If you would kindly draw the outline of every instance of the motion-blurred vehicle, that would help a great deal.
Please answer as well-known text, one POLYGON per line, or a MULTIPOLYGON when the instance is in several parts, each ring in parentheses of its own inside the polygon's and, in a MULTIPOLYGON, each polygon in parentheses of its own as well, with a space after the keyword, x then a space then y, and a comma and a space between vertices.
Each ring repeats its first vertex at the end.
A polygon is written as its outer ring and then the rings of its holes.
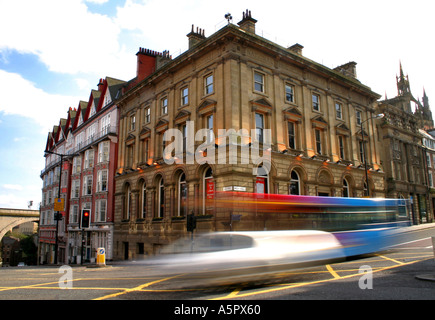
POLYGON ((186 273, 189 280, 197 280, 202 284, 217 283, 221 284, 236 281, 258 280, 267 277, 274 273, 300 267, 329 262, 344 258, 343 247, 334 235, 326 232, 305 230, 304 231, 267 231, 210 233, 197 236, 193 239, 181 239, 164 248, 159 256, 146 262, 153 265, 166 274, 179 274, 186 273))

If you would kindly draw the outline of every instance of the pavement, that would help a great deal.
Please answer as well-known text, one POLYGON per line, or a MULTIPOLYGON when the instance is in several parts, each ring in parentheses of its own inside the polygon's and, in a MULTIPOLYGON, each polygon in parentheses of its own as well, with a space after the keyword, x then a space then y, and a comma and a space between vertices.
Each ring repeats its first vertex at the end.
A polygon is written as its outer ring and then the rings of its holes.
MULTIPOLYGON (((424 223, 426 224, 414 225, 409 227, 405 227, 410 230, 409 231, 422 229, 427 228, 431 228, 435 227, 435 223, 424 223)), ((431 281, 435 282, 435 273, 430 273, 426 274, 423 274, 415 276, 415 278, 420 280, 431 281)), ((432 237, 432 241, 434 253, 434 259, 435 257, 435 237, 432 237)))

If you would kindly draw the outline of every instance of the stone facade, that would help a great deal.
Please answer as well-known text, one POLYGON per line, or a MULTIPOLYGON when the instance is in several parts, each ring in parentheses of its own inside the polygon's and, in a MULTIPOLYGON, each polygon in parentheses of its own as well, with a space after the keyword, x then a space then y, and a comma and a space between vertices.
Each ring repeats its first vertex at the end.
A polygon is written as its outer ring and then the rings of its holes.
POLYGON ((135 259, 157 253, 162 246, 186 233, 186 214, 194 213, 198 218, 196 232, 232 230, 249 230, 278 229, 292 224, 288 221, 267 220, 251 214, 236 206, 217 211, 212 205, 216 194, 225 190, 236 190, 247 193, 254 192, 329 196, 384 197, 386 188, 380 153, 382 146, 375 121, 378 94, 356 80, 356 63, 350 62, 333 70, 304 57, 301 45, 284 48, 255 34, 255 21, 248 11, 238 26, 229 24, 208 38, 202 29, 188 33, 190 49, 173 60, 167 54, 140 49, 138 53, 138 77, 128 83, 117 103, 120 109, 118 168, 115 180, 115 219, 114 259, 135 259), (173 128, 179 129, 189 143, 199 129, 211 130, 216 138, 214 146, 203 139, 187 146, 172 165, 165 162, 163 150, 170 142, 164 142, 164 132, 173 128), (216 156, 214 163, 200 163, 205 154, 211 155, 214 149, 216 156), (256 151, 256 141, 262 139, 265 132, 270 132, 270 144, 260 140, 256 151), (232 163, 229 158, 230 151, 236 145, 238 152, 232 163), (240 221, 229 224, 232 214, 241 214, 240 221), (252 161, 252 152, 258 152, 262 161, 252 161), (247 135, 229 134, 231 129, 238 133, 246 129, 247 135), (156 68, 150 68, 148 61, 155 61, 156 68), (269 173, 257 168, 271 167, 269 173), (265 160, 264 154, 270 154, 270 159, 265 160), (247 145, 250 152, 242 152, 247 145), (225 158, 219 152, 225 150, 225 158))

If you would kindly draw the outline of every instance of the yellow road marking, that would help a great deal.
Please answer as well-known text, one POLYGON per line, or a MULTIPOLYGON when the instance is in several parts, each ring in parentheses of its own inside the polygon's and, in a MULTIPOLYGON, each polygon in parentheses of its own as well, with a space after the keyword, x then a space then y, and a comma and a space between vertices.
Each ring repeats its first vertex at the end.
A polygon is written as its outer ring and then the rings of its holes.
MULTIPOLYGON (((261 294, 275 292, 309 285, 322 283, 355 277, 362 276, 359 272, 357 274, 353 274, 340 277, 341 278, 336 278, 320 280, 316 281, 291 284, 287 286, 267 289, 262 290, 253 292, 238 294, 232 297, 239 298, 258 295, 261 294)), ((376 269, 378 270, 373 270, 373 273, 387 270, 396 268, 404 265, 408 265, 423 261, 425 260, 432 259, 432 258, 427 258, 410 262, 399 264, 392 266, 376 269)), ((210 299, 211 300, 221 300, 228 299, 228 295, 223 297, 219 297, 210 299)))
POLYGON ((157 283, 162 282, 181 276, 182 275, 177 275, 175 276, 169 277, 161 279, 156 280, 151 282, 146 283, 136 287, 132 288, 125 289, 121 292, 111 294, 94 299, 92 300, 102 300, 119 296, 120 295, 127 294, 125 293, 136 291, 141 291, 142 289, 157 283))
POLYGON ((326 266, 327 270, 330 272, 335 279, 341 278, 333 269, 329 264, 327 265, 326 266))
POLYGON ((402 262, 395 259, 390 258, 382 255, 377 255, 382 258, 396 263, 400 265, 406 264, 402 262))

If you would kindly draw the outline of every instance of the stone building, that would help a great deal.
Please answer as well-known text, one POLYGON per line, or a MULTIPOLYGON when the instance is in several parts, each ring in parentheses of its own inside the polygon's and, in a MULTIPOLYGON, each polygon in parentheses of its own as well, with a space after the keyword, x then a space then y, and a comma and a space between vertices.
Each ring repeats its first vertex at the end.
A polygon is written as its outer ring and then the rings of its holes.
POLYGON ((219 211, 214 209, 213 200, 218 192, 229 191, 328 196, 385 197, 384 168, 381 164, 381 140, 375 121, 377 101, 381 96, 357 79, 356 62, 349 62, 332 70, 304 56, 302 45, 298 44, 285 48, 257 35, 255 31, 256 21, 247 10, 238 25, 230 23, 207 38, 203 29, 193 29, 188 33, 189 49, 173 60, 167 51, 162 53, 140 48, 137 54, 137 76, 126 84, 116 102, 120 109, 118 166, 116 178, 114 259, 130 259, 155 254, 164 245, 186 233, 186 216, 193 212, 197 218, 197 232, 229 230, 228 221, 232 213, 240 213, 240 220, 231 226, 233 230, 258 230, 291 227, 291 220, 280 225, 273 221, 258 221, 256 216, 238 209, 219 211), (165 141, 165 133, 171 129, 177 129, 183 147, 168 155, 164 153, 174 140, 165 141))
POLYGON ((424 92, 424 101, 422 105, 411 93, 408 76, 404 76, 402 65, 400 65, 400 74, 396 78, 398 93, 396 97, 379 101, 377 109, 377 113, 382 113, 386 116, 378 122, 378 139, 382 145, 389 147, 379 149, 382 162, 382 167, 385 172, 386 184, 386 196, 390 198, 412 199, 412 217, 413 223, 420 223, 433 221, 433 208, 429 194, 427 150, 423 143, 424 134, 419 130, 433 127, 433 122, 427 96, 424 92))

